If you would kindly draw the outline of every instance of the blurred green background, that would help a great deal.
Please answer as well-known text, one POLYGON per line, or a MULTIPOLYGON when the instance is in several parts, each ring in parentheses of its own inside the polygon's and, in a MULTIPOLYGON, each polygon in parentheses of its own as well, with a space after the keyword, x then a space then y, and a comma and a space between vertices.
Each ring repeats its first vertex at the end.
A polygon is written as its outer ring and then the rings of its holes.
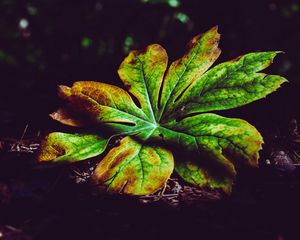
POLYGON ((123 58, 133 49, 142 49, 152 43, 159 43, 165 47, 169 55, 170 62, 183 55, 186 43, 194 36, 209 29, 215 25, 219 25, 219 31, 222 35, 221 42, 222 55, 217 62, 229 60, 247 52, 271 50, 281 50, 286 53, 278 57, 273 65, 266 71, 285 76, 290 82, 266 99, 238 109, 221 113, 235 117, 243 117, 255 124, 262 131, 285 128, 290 119, 299 117, 300 63, 300 1, 275 1, 268 0, 246 1, 155 0, 92 0, 88 1, 28 0, 0 0, 0 9, 0 135, 12 136, 21 134, 25 126, 29 125, 29 131, 50 130, 57 126, 47 115, 60 104, 56 94, 56 84, 71 84, 78 80, 94 80, 108 83, 119 84, 117 69, 123 58))

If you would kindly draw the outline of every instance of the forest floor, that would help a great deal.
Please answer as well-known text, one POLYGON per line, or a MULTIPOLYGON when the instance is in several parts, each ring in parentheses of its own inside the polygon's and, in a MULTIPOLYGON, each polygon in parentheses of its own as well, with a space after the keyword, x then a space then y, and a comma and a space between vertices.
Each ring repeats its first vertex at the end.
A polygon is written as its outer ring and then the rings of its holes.
POLYGON ((300 172, 299 163, 300 137, 296 120, 292 120, 286 135, 270 135, 266 140, 261 156, 259 169, 241 169, 236 182, 231 196, 226 196, 220 192, 207 189, 198 189, 184 183, 175 175, 169 180, 164 188, 155 194, 138 198, 100 194, 88 185, 89 177, 94 167, 94 160, 86 161, 76 164, 51 167, 42 167, 35 164, 34 160, 40 141, 40 136, 23 136, 19 139, 0 138, 0 239, 9 240, 22 239, 26 240, 35 239, 49 240, 54 239, 190 239, 259 239, 269 240, 300 239, 299 225, 300 221, 300 172))

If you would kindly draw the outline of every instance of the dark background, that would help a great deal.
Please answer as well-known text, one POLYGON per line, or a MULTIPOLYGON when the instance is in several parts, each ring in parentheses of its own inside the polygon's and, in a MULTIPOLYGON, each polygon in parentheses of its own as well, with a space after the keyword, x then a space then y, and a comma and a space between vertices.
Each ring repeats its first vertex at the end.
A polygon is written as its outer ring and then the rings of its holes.
POLYGON ((72 1, 42 0, 36 1, 18 0, 1 0, 0 5, 0 68, 1 86, 0 103, 0 132, 7 135, 21 134, 26 124, 29 124, 29 131, 48 129, 52 124, 47 115, 59 105, 55 90, 58 83, 71 85, 75 80, 93 80, 118 84, 117 68, 130 49, 142 49, 152 43, 159 43, 165 47, 169 55, 170 62, 183 55, 186 43, 194 36, 207 30, 217 24, 222 35, 221 42, 222 55, 217 62, 229 60, 243 54, 255 51, 280 50, 286 53, 276 58, 273 66, 265 71, 284 76, 291 82, 267 98, 235 111, 223 114, 246 117, 248 121, 252 122, 263 132, 265 127, 283 127, 290 118, 298 116, 297 94, 300 86, 300 51, 299 47, 300 37, 300 4, 298 0, 270 1, 265 0, 253 1, 210 1, 190 0, 186 1, 172 0, 142 0, 72 1))
MULTIPOLYGON (((131 49, 142 49, 152 43, 158 43, 165 47, 168 53, 170 62, 182 56, 185 50, 185 45, 194 36, 205 31, 218 24, 221 35, 221 44, 222 54, 217 63, 228 60, 249 52, 257 51, 280 50, 286 52, 276 58, 274 64, 264 72, 283 75, 290 81, 277 91, 266 98, 235 110, 220 112, 221 115, 243 118, 252 123, 260 130, 267 141, 276 135, 286 135, 292 119, 300 120, 299 101, 300 79, 300 0, 213 1, 189 0, 96 0, 85 1, 31 0, 0 0, 0 137, 17 138, 21 136, 26 125, 28 125, 25 137, 61 129, 60 125, 52 121, 47 115, 53 111, 61 104, 56 95, 56 85, 61 84, 69 85, 78 80, 93 80, 120 85, 117 73, 118 66, 131 49)), ((243 175, 231 199, 216 204, 204 203, 199 207, 187 207, 182 210, 174 210, 138 207, 119 202, 109 206, 118 210, 106 213, 103 206, 95 216, 93 209, 97 203, 84 207, 80 201, 72 202, 73 189, 64 193, 69 186, 62 186, 54 194, 61 194, 34 209, 35 202, 18 202, 10 208, 5 208, 1 224, 11 224, 21 228, 25 224, 28 234, 35 234, 41 239, 121 239, 133 238, 160 239, 170 237, 188 239, 195 234, 197 238, 208 239, 220 238, 227 239, 298 239, 299 214, 299 176, 282 176, 278 174, 262 172, 243 175), (27 218, 31 219, 29 226, 24 223, 27 218)))

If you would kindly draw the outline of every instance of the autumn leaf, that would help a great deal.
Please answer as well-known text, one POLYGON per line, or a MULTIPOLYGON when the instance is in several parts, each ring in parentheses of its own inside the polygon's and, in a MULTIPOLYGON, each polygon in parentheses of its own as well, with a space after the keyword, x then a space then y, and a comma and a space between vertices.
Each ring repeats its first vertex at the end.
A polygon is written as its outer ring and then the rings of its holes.
POLYGON ((218 46, 220 36, 216 26, 205 33, 198 35, 191 40, 183 57, 168 65, 168 57, 164 48, 157 44, 150 45, 142 51, 131 51, 120 65, 118 73, 126 89, 104 83, 89 81, 75 82, 72 87, 59 86, 59 96, 67 102, 66 106, 51 114, 52 118, 64 124, 78 127, 90 125, 98 125, 101 132, 96 132, 93 136, 53 133, 48 136, 42 145, 39 161, 77 161, 102 154, 111 138, 96 137, 104 133, 123 138, 118 146, 111 149, 101 160, 92 177, 92 181, 101 190, 136 195, 144 195, 153 193, 163 187, 173 171, 175 158, 175 169, 180 176, 189 183, 201 187, 208 187, 230 192, 239 166, 257 167, 263 139, 255 127, 244 120, 233 118, 226 118, 209 111, 225 110, 241 106, 265 97, 276 90, 286 79, 277 75, 268 75, 261 72, 271 64, 279 51, 250 53, 211 68, 221 52, 218 46), (186 157, 173 156, 174 149, 184 152, 186 157))
POLYGON ((143 144, 129 137, 125 137, 121 141, 119 146, 112 149, 99 164, 96 169, 93 176, 94 181, 100 186, 109 191, 118 192, 122 192, 127 194, 144 195, 156 192, 160 188, 161 188, 168 179, 173 171, 174 165, 173 155, 170 151, 160 146, 156 146, 151 144, 143 144))

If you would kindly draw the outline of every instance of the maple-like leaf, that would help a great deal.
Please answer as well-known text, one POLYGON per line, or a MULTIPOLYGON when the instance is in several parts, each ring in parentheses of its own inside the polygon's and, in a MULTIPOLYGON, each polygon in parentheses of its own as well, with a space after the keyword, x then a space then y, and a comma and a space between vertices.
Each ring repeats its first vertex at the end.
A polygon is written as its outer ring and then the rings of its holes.
MULTIPOLYGON (((254 167, 258 166, 259 151, 263 142, 262 137, 255 127, 243 120, 234 118, 227 118, 208 112, 238 107, 262 98, 277 89, 286 79, 277 75, 268 75, 260 72, 271 64, 278 51, 250 53, 233 60, 211 67, 221 52, 218 46, 220 36, 216 27, 195 37, 189 42, 187 51, 183 57, 171 63, 167 70, 168 58, 166 51, 159 44, 152 44, 142 51, 131 51, 121 64, 118 73, 126 89, 104 83, 88 81, 75 82, 72 87, 59 86, 59 95, 68 102, 66 106, 51 114, 52 118, 70 126, 98 125, 112 136, 119 136, 123 137, 119 145, 111 149, 101 160, 92 177, 92 181, 98 185, 99 189, 135 195, 144 195, 153 193, 161 188, 169 178, 174 168, 183 179, 192 184, 202 187, 219 188, 229 193, 237 171, 236 166, 245 165, 254 167), (186 153, 184 158, 178 159, 171 152, 175 149, 186 153)), ((95 131, 95 135, 73 135, 61 133, 51 133, 43 143, 38 157, 39 161, 79 161, 101 154, 105 149, 110 138, 96 137, 100 134, 95 131)))

